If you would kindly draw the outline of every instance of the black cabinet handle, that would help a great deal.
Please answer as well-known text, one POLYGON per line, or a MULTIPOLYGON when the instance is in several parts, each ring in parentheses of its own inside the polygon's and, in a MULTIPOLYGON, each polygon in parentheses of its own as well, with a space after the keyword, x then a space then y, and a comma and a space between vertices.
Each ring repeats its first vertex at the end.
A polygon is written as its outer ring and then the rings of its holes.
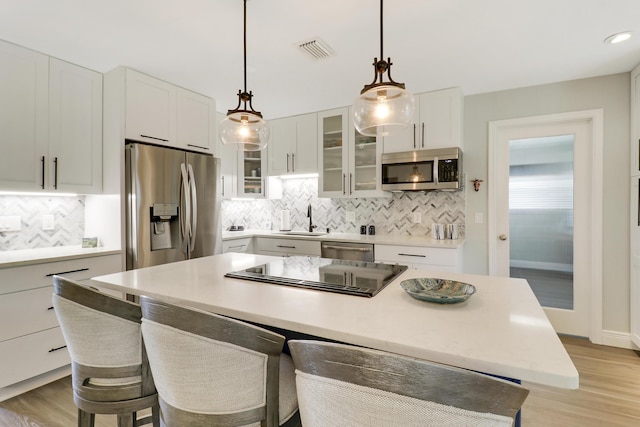
POLYGON ((417 257, 426 258, 426 256, 424 255, 414 254, 400 253, 397 255, 402 256, 408 256, 417 257))
POLYGON ((63 345, 65 346, 61 346, 56 348, 52 348, 49 350, 48 351, 49 353, 53 353, 53 352, 61 350, 67 347, 67 345, 63 345))
POLYGON ((277 245, 277 247, 282 248, 287 248, 294 249, 297 247, 293 246, 281 245, 277 245))
POLYGON ((45 187, 45 156, 42 156, 41 159, 41 170, 42 174, 41 187, 43 190, 45 187))
POLYGON ((53 310, 55 309, 53 308, 55 307, 51 306, 47 308, 48 311, 53 310))
POLYGON ((56 275, 60 275, 73 273, 78 272, 87 271, 90 269, 88 268, 82 268, 80 269, 67 271, 61 272, 51 273, 46 275, 46 277, 50 277, 56 275))
POLYGON ((58 159, 56 156, 54 159, 54 183, 53 188, 56 189, 57 189, 58 179, 58 159))
POLYGON ((160 138, 141 134, 140 136, 146 138, 162 141, 167 142, 170 140, 166 139, 160 138))

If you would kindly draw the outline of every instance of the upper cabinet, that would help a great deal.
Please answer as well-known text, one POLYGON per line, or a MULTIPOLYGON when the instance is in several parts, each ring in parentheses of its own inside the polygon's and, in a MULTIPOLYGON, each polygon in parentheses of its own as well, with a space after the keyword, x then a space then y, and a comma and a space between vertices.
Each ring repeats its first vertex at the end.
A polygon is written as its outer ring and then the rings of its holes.
POLYGON ((60 191, 86 194, 99 193, 102 189, 102 74, 82 68, 0 40, 0 107, 0 149, 3 154, 0 158, 0 190, 19 191, 60 191))
POLYGON ((54 162, 50 175, 50 187, 57 190, 80 193, 101 193, 102 184, 102 74, 62 61, 51 58, 50 63, 49 108, 49 157, 54 162))
POLYGON ((216 107, 213 99, 187 90, 131 69, 126 69, 125 124, 125 137, 129 139, 203 152, 212 152, 215 145, 215 133, 216 107))
POLYGON ((268 146, 269 156, 268 171, 270 176, 280 175, 318 173, 317 148, 317 113, 308 114, 273 120, 269 122, 271 129, 270 141, 268 146))
POLYGON ((631 144, 630 148, 631 162, 630 168, 631 176, 640 176, 640 65, 631 71, 631 144))
POLYGON ((462 147, 463 103, 463 96, 459 87, 441 90, 415 95, 416 108, 413 121, 407 129, 395 132, 391 135, 384 137, 384 153, 419 150, 435 148, 462 147))
POLYGON ((350 197, 383 197, 391 195, 381 190, 381 183, 379 177, 380 169, 381 145, 376 137, 363 136, 356 130, 352 122, 349 107, 318 112, 318 147, 319 181, 318 189, 319 197, 339 198, 350 197))
POLYGON ((268 198, 267 189, 266 167, 267 165, 267 150, 259 151, 237 151, 238 155, 238 197, 247 198, 268 198))

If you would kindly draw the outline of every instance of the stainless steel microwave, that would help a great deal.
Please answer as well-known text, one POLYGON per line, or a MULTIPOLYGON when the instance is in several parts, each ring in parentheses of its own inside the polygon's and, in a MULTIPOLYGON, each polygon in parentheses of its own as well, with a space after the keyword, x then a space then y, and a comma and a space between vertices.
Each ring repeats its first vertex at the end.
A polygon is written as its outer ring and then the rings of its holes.
POLYGON ((462 151, 459 147, 446 148, 382 154, 382 190, 389 191, 422 191, 445 190, 454 191, 463 189, 462 156, 462 151))

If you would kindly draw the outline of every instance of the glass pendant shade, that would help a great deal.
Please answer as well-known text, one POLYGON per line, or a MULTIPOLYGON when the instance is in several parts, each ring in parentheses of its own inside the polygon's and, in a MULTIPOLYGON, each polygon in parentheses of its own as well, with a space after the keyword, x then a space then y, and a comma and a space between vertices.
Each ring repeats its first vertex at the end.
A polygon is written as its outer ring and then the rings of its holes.
POLYGON ((268 124, 262 117, 247 111, 237 111, 229 113, 220 123, 219 130, 219 135, 222 142, 227 145, 237 144, 239 150, 246 151, 258 151, 264 149, 267 145, 270 134, 270 130, 268 124))
POLYGON ((415 103, 414 98, 410 92, 399 86, 392 84, 382 84, 374 86, 362 93, 353 103, 353 115, 355 128, 362 134, 368 136, 382 136, 389 135, 395 128, 404 128, 408 127, 412 120, 415 108, 415 103))

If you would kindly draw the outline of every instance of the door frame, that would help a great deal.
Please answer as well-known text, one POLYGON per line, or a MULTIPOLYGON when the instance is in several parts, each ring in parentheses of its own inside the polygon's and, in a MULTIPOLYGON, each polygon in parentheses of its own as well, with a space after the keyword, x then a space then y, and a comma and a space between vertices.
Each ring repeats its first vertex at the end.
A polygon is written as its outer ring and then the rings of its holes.
POLYGON ((566 124, 578 122, 588 122, 591 130, 591 198, 590 203, 591 215, 590 288, 588 292, 590 316, 589 325, 589 338, 593 343, 602 344, 602 326, 603 308, 602 304, 603 282, 602 250, 603 238, 603 150, 604 141, 603 114, 603 109, 589 110, 512 119, 493 121, 489 122, 488 155, 488 235, 489 275, 497 275, 497 230, 496 215, 498 210, 496 189, 491 183, 496 182, 497 146, 502 137, 504 132, 519 128, 548 124, 566 124))

